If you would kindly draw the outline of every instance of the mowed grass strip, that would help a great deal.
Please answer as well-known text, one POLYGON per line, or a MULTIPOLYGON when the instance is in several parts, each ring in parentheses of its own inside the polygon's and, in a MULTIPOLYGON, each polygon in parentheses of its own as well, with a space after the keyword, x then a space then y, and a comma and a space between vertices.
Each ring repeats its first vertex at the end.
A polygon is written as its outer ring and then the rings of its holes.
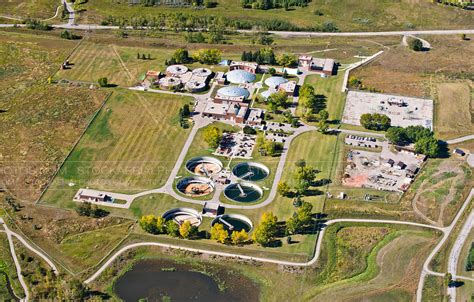
POLYGON ((164 184, 177 158, 189 131, 181 128, 178 122, 178 112, 180 107, 192 99, 180 96, 148 93, 143 93, 121 90, 116 90, 88 129, 75 149, 68 159, 44 196, 43 201, 50 203, 58 203, 64 206, 71 206, 70 200, 79 187, 86 187, 117 192, 131 193, 159 187, 164 184))

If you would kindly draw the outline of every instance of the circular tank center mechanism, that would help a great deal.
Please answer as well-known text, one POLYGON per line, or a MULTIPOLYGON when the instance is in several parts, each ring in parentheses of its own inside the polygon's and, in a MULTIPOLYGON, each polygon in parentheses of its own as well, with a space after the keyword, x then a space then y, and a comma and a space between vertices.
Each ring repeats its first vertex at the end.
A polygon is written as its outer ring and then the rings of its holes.
POLYGON ((240 163, 235 166, 232 170, 233 175, 240 179, 247 181, 259 181, 264 179, 268 176, 270 171, 265 165, 259 163, 251 162, 243 162, 245 163, 240 163))
POLYGON ((189 208, 175 208, 167 211, 161 216, 167 221, 171 220, 175 222, 176 224, 180 225, 186 221, 188 221, 194 226, 199 226, 202 222, 202 218, 201 214, 197 211, 193 209, 189 208))
POLYGON ((204 177, 198 177, 187 177, 180 180, 177 184, 177 189, 182 193, 189 196, 194 197, 204 196, 209 194, 214 191, 214 183, 208 179, 204 177))
POLYGON ((231 184, 224 189, 224 195, 229 199, 238 202, 246 203, 247 202, 254 202, 258 200, 262 197, 263 193, 261 188, 254 184, 245 182, 240 183, 235 183, 231 184))
POLYGON ((221 161, 213 157, 197 157, 189 160, 186 164, 186 168, 189 172, 194 174, 200 176, 210 177, 215 175, 221 171, 223 166, 221 161))
POLYGON ((223 214, 225 215, 220 215, 215 218, 211 223, 211 226, 213 226, 217 223, 219 223, 223 225, 226 230, 230 232, 237 231, 246 230, 244 231, 249 232, 251 231, 253 226, 251 220, 247 217, 243 215, 237 214, 223 214))

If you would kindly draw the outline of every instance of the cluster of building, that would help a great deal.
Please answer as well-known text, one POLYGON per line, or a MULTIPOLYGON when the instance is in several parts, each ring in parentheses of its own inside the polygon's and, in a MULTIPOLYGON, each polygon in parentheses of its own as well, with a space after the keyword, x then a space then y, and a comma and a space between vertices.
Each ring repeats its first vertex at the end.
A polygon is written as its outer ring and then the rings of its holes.
POLYGON ((204 91, 208 86, 213 74, 211 70, 206 68, 198 68, 191 71, 185 65, 172 65, 168 66, 164 74, 156 71, 149 71, 145 74, 148 79, 152 79, 153 85, 158 85, 160 89, 167 90, 175 90, 184 88, 187 91, 194 93, 204 91))
POLYGON ((326 58, 315 58, 311 56, 305 55, 301 55, 298 59, 298 66, 303 69, 307 71, 311 71, 320 73, 325 76, 330 76, 334 74, 335 70, 336 64, 334 59, 326 58))

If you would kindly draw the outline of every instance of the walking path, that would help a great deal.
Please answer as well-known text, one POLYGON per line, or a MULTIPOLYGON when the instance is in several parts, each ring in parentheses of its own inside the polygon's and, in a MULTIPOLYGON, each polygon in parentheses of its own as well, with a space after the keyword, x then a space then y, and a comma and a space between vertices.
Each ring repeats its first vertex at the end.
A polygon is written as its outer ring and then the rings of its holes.
POLYGON ((14 261, 15 266, 18 279, 22 287, 25 294, 25 298, 21 299, 21 301, 28 301, 30 296, 29 295, 28 287, 23 277, 21 267, 14 248, 14 244, 12 238, 12 233, 4 222, 2 218, 0 218, 0 223, 4 228, 4 232, 6 233, 9 244, 10 250, 11 255, 14 261))
POLYGON ((448 144, 455 144, 471 140, 474 140, 474 135, 468 135, 466 136, 465 136, 448 140, 445 142, 448 144))
MULTIPOLYGON (((457 269, 460 255, 462 249, 465 244, 470 232, 474 226, 474 210, 472 210, 470 214, 462 228, 454 244, 449 257, 448 267, 448 271, 452 276, 455 281, 458 278, 457 273, 457 269)), ((456 286, 451 286, 453 287, 448 287, 447 292, 448 296, 450 297, 450 301, 456 301, 456 286)))
POLYGON ((427 228, 443 231, 443 228, 417 223, 405 221, 384 220, 368 219, 335 219, 326 222, 323 229, 321 230, 317 241, 314 255, 308 262, 298 262, 286 261, 268 258, 256 257, 231 253, 222 252, 184 247, 176 245, 158 243, 156 242, 143 242, 131 244, 123 247, 112 256, 92 275, 87 280, 83 281, 88 284, 95 280, 99 275, 113 263, 116 258, 126 251, 134 248, 146 246, 155 246, 172 249, 176 249, 186 251, 210 255, 226 257, 254 261, 277 264, 279 265, 296 266, 305 267, 314 265, 319 258, 321 251, 323 239, 326 227, 333 224, 343 222, 366 223, 393 224, 406 225, 427 228))

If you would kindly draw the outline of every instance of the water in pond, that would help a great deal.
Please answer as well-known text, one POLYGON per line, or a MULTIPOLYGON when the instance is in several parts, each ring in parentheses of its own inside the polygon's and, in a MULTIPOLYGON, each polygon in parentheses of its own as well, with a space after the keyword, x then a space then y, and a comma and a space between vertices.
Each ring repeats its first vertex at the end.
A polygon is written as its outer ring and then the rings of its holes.
POLYGON ((251 181, 257 181, 265 179, 268 175, 268 171, 262 167, 258 165, 250 163, 242 163, 235 166, 232 171, 235 176, 244 180, 251 181))
POLYGON ((219 302, 236 301, 258 301, 258 287, 248 279, 240 275, 222 268, 212 267, 206 266, 206 271, 211 272, 213 276, 217 276, 216 280, 212 277, 196 271, 189 265, 185 264, 178 264, 168 260, 141 260, 135 264, 131 270, 127 272, 116 281, 114 288, 116 294, 125 301, 137 301, 142 298, 148 298, 148 301, 162 301, 167 297, 172 301, 215 301, 219 302), (225 288, 220 291, 217 278, 221 285, 225 283, 225 288))
POLYGON ((261 198, 262 195, 260 191, 253 187, 249 185, 241 184, 242 192, 237 185, 238 184, 232 184, 228 186, 227 186, 224 191, 225 194, 228 198, 237 202, 254 202, 261 198), (243 195, 242 193, 243 190, 243 195))
MULTIPOLYGON (((233 231, 240 231, 243 229, 248 232, 250 231, 251 227, 248 223, 241 219, 233 217, 223 217, 222 219, 226 221, 228 223, 233 226, 233 231)), ((228 227, 226 224, 222 224, 224 225, 224 228, 228 229, 228 227)))

